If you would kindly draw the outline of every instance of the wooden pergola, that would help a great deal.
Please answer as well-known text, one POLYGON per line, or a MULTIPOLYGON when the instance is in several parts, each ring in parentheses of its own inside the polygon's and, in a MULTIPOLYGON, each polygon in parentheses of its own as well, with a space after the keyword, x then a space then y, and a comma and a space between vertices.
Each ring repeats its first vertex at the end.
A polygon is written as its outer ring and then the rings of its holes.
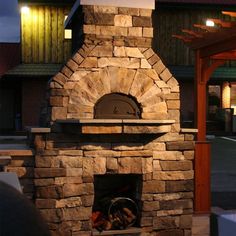
MULTIPOLYGON (((210 173, 210 144, 206 139, 206 111, 207 107, 206 102, 207 83, 215 70, 229 60, 236 60, 236 21, 223 21, 219 19, 210 19, 215 23, 215 27, 211 27, 204 25, 194 25, 197 30, 182 29, 183 35, 173 35, 173 37, 180 39, 190 48, 195 51, 195 80, 196 118, 196 127, 198 130, 195 151, 195 196, 194 203, 195 213, 209 213, 211 206, 210 173)), ((232 17, 236 17, 236 12, 221 12, 232 17)))

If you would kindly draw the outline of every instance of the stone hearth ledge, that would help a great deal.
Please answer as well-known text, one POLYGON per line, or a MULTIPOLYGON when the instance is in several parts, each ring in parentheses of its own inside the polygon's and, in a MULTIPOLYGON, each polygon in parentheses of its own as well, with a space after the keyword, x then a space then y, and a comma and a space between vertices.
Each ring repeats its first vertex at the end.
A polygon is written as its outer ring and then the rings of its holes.
POLYGON ((162 124, 171 124, 175 123, 175 120, 153 120, 135 119, 68 119, 62 120, 60 119, 55 121, 58 123, 65 124, 144 124, 142 125, 149 124, 157 125, 162 124))
POLYGON ((172 123, 173 124, 177 121, 173 120, 155 120, 133 119, 68 119, 64 120, 57 120, 56 122, 64 126, 64 130, 68 132, 74 132, 84 134, 157 134, 170 132, 172 123))

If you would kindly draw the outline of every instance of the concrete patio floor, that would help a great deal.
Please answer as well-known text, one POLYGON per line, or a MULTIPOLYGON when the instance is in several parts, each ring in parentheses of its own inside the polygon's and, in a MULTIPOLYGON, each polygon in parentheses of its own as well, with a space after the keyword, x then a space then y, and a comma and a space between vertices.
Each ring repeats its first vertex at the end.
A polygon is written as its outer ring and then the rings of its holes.
POLYGON ((212 144, 212 148, 211 149, 212 153, 211 158, 211 182, 212 202, 212 206, 216 206, 225 209, 236 209, 236 150, 236 136, 222 137, 216 137, 209 140, 212 144))

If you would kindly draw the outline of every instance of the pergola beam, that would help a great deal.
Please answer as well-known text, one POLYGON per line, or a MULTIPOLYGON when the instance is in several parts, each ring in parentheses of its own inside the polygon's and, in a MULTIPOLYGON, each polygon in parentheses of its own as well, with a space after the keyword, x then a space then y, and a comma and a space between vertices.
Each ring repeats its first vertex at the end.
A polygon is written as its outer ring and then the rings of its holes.
MULTIPOLYGON (((208 57, 222 53, 235 50, 236 48, 236 34, 229 37, 225 38, 227 39, 221 38, 219 38, 217 42, 213 42, 211 43, 209 39, 206 43, 204 43, 205 45, 201 44, 203 45, 199 44, 198 46, 192 44, 192 49, 199 49, 200 51, 200 56, 201 58, 208 57)), ((217 35, 214 36, 217 37, 217 35)))

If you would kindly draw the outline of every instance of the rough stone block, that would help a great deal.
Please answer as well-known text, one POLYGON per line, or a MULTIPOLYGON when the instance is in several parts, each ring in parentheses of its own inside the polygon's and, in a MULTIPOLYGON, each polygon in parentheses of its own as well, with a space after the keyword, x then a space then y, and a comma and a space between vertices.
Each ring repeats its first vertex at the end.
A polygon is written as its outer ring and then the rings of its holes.
POLYGON ((73 73, 72 69, 71 71, 67 66, 64 66, 61 71, 65 76, 69 78, 73 73))
MULTIPOLYGON (((168 69, 167 68, 165 69, 164 70, 160 75, 161 79, 166 82, 167 81, 172 77, 172 75, 168 69)), ((173 83, 171 82, 169 82, 169 85, 173 86, 173 83)), ((179 85, 175 83, 174 86, 179 85)))
POLYGON ((138 48, 129 47, 125 47, 126 54, 128 57, 139 58, 144 58, 143 54, 142 54, 138 48))
POLYGON ((106 158, 102 157, 95 157, 94 160, 94 174, 105 174, 106 172, 106 158))
POLYGON ((72 197, 70 198, 57 200, 55 206, 57 208, 65 208, 78 207, 82 205, 82 202, 81 197, 72 197))
POLYGON ((82 126, 82 133, 85 134, 113 134, 122 133, 122 127, 120 126, 82 126))
POLYGON ((151 63, 149 64, 153 66, 154 64, 161 60, 159 56, 156 54, 152 54, 152 55, 148 60, 148 62, 151 63))
POLYGON ((62 107, 63 107, 67 106, 69 98, 68 97, 56 96, 51 96, 49 102, 51 106, 62 107))
POLYGON ((64 219, 67 221, 74 220, 72 221, 77 220, 89 220, 91 216, 91 211, 92 213, 91 207, 78 207, 74 208, 70 208, 64 209, 63 214, 64 219))
POLYGON ((128 36, 131 37, 142 37, 142 27, 132 27, 128 28, 128 36))
POLYGON ((39 209, 48 209, 55 208, 56 204, 56 199, 36 199, 35 202, 35 206, 39 209))
POLYGON ((95 25, 83 25, 83 30, 85 34, 95 34, 95 28, 96 30, 95 25))
POLYGON ((63 218, 63 213, 61 209, 41 209, 40 212, 45 220, 50 223, 57 223, 62 222, 63 218))
POLYGON ((165 66, 161 60, 160 60, 154 64, 153 67, 157 72, 159 74, 160 74, 164 71, 166 67, 165 66))
POLYGON ((153 28, 149 28, 145 27, 143 29, 143 37, 145 37, 152 38, 153 36, 153 28))
POLYGON ((78 177, 82 176, 82 168, 69 168, 71 167, 68 168, 67 166, 66 171, 66 176, 69 177, 78 177))
POLYGON ((139 9, 137 8, 131 8, 123 7, 119 7, 118 9, 118 13, 124 15, 139 16, 139 9))
POLYGON ((177 209, 191 209, 193 208, 193 204, 192 199, 181 199, 177 200, 163 201, 160 202, 160 209, 166 210, 177 209))
POLYGON ((79 67, 84 68, 96 68, 98 65, 98 61, 96 57, 87 57, 79 66, 79 67))
POLYGON ((158 180, 166 180, 164 181, 171 180, 184 180, 193 179, 194 175, 194 172, 190 170, 191 171, 164 171, 156 173, 153 173, 153 179, 158 180))
POLYGON ((47 186, 45 187, 38 187, 37 189, 37 193, 36 191, 37 198, 43 198, 50 199, 50 198, 54 199, 58 199, 62 197, 63 197, 62 187, 60 186, 47 186))
POLYGON ((177 141, 175 142, 167 142, 167 145, 166 143, 167 150, 171 151, 172 150, 194 150, 195 144, 195 142, 193 141, 177 141))
POLYGON ((128 15, 115 15, 114 20, 114 24, 115 26, 128 27, 132 27, 132 16, 128 15))
POLYGON ((147 174, 152 174, 153 170, 153 161, 152 157, 148 158, 142 158, 142 173, 147 174))
POLYGON ((96 13, 100 13, 113 14, 118 14, 118 8, 113 6, 102 6, 97 5, 93 6, 95 14, 96 13))
POLYGON ((145 211, 152 211, 159 210, 160 208, 159 202, 158 201, 154 201, 148 202, 149 201, 145 201, 143 202, 143 206, 142 210, 145 211))
POLYGON ((139 17, 135 16, 133 18, 133 26, 136 27, 152 27, 152 21, 150 17, 142 16, 143 17, 137 16, 139 17))
POLYGON ((194 158, 194 151, 184 151, 184 155, 185 159, 189 160, 193 160, 194 158))
POLYGON ((140 226, 143 227, 148 226, 152 226, 153 224, 153 217, 142 217, 141 219, 140 226))
POLYGON ((147 60, 151 58, 155 53, 152 48, 149 48, 143 52, 144 55, 147 60))
POLYGON ((143 183, 143 193, 158 193, 165 192, 165 181, 151 180, 153 181, 147 181, 143 183))
POLYGON ((123 174, 127 174, 131 173, 131 169, 132 163, 131 165, 132 161, 132 158, 128 157, 124 157, 122 158, 118 158, 118 173, 123 174))
MULTIPOLYGON (((84 60, 84 56, 83 58, 77 51, 73 56, 73 60, 78 64, 77 67, 78 69, 78 65, 84 60)), ((74 70, 73 70, 71 71, 76 71, 74 70)))
POLYGON ((118 162, 117 158, 113 158, 109 157, 108 159, 107 157, 107 167, 106 165, 107 172, 114 172, 114 173, 118 172, 118 162))
POLYGON ((140 174, 144 173, 142 171, 142 159, 141 157, 137 158, 138 157, 133 157, 132 159, 131 172, 136 174, 140 174))
POLYGON ((193 168, 192 161, 161 161, 160 164, 161 164, 162 170, 166 171, 167 170, 184 170, 182 171, 188 170, 192 170, 193 168))
POLYGON ((83 152, 80 150, 59 150, 58 154, 60 155, 71 156, 78 156, 76 157, 81 156, 83 155, 83 152))
MULTIPOLYGON (((70 59, 67 63, 66 65, 70 70, 74 72, 78 69, 79 65, 77 62, 72 59, 70 59)), ((79 60, 78 57, 77 55, 77 60, 79 60)))
POLYGON ((129 134, 142 134, 147 133, 151 134, 151 133, 155 134, 160 133, 165 133, 170 132, 171 128, 171 126, 170 125, 152 126, 144 125, 146 126, 137 126, 131 125, 133 126, 124 126, 124 128, 123 132, 129 134))
POLYGON ((58 168, 60 167, 60 161, 58 157, 52 156, 46 156, 48 157, 40 156, 36 156, 35 159, 35 166, 39 168, 44 168, 42 167, 49 168, 51 167, 58 168))
POLYGON ((93 158, 88 158, 88 157, 84 159, 83 160, 83 177, 92 177, 94 172, 94 163, 93 158))
POLYGON ((90 53, 89 56, 94 57, 112 57, 113 53, 113 47, 109 45, 107 46, 98 46, 100 45, 96 46, 90 53))
POLYGON ((166 191, 169 192, 185 192, 189 191, 190 192, 194 190, 194 184, 193 180, 183 180, 179 181, 166 181, 166 191))
POLYGON ((148 61, 145 59, 141 59, 141 68, 146 69, 151 69, 152 68, 148 61))
POLYGON ((153 13, 152 9, 140 9, 140 16, 141 16, 151 17, 152 15, 152 11, 153 13))
POLYGON ((167 106, 166 102, 161 102, 157 103, 155 105, 147 106, 143 108, 143 112, 152 113, 159 112, 163 112, 167 113, 167 106))
POLYGON ((184 228, 185 229, 189 228, 189 230, 192 226, 192 215, 183 215, 181 216, 180 217, 180 228, 184 228))
POLYGON ((67 111, 67 107, 52 107, 52 113, 51 117, 52 121, 54 121, 58 119, 66 119, 67 111))
POLYGON ((35 168, 34 171, 35 178, 42 178, 49 177, 47 178, 54 177, 65 177, 66 175, 66 169, 64 168, 35 168))
POLYGON ((153 120, 155 119, 160 120, 166 120, 168 118, 168 114, 165 112, 157 112, 159 113, 155 112, 157 113, 142 113, 142 119, 146 119, 153 120))
POLYGON ((168 110, 168 119, 173 120, 175 120, 175 122, 180 123, 180 111, 178 108, 177 110, 173 109, 174 110, 168 110))
POLYGON ((168 109, 180 109, 180 100, 169 100, 168 99, 167 104, 168 109))
POLYGON ((159 230, 164 230, 178 228, 179 226, 179 217, 171 216, 166 216, 162 217, 155 217, 154 220, 154 229, 159 230))
POLYGON ((67 77, 63 74, 60 72, 58 73, 53 77, 53 81, 54 81, 60 84, 60 85, 64 85, 66 83, 67 79, 67 77))
POLYGON ((87 184, 64 184, 63 187, 63 193, 65 197, 72 197, 76 196, 75 197, 87 194, 93 194, 94 192, 93 188, 93 184, 85 183, 87 184))
POLYGON ((132 156, 141 157, 148 157, 152 156, 153 152, 152 154, 152 151, 146 150, 141 150, 139 151, 122 151, 121 153, 121 157, 134 157, 132 156))
POLYGON ((124 46, 120 47, 115 46, 114 49, 114 56, 117 57, 126 57, 126 53, 125 48, 124 46))
POLYGON ((37 186, 46 186, 53 185, 55 183, 54 178, 48 178, 44 179, 34 179, 34 185, 37 186))

